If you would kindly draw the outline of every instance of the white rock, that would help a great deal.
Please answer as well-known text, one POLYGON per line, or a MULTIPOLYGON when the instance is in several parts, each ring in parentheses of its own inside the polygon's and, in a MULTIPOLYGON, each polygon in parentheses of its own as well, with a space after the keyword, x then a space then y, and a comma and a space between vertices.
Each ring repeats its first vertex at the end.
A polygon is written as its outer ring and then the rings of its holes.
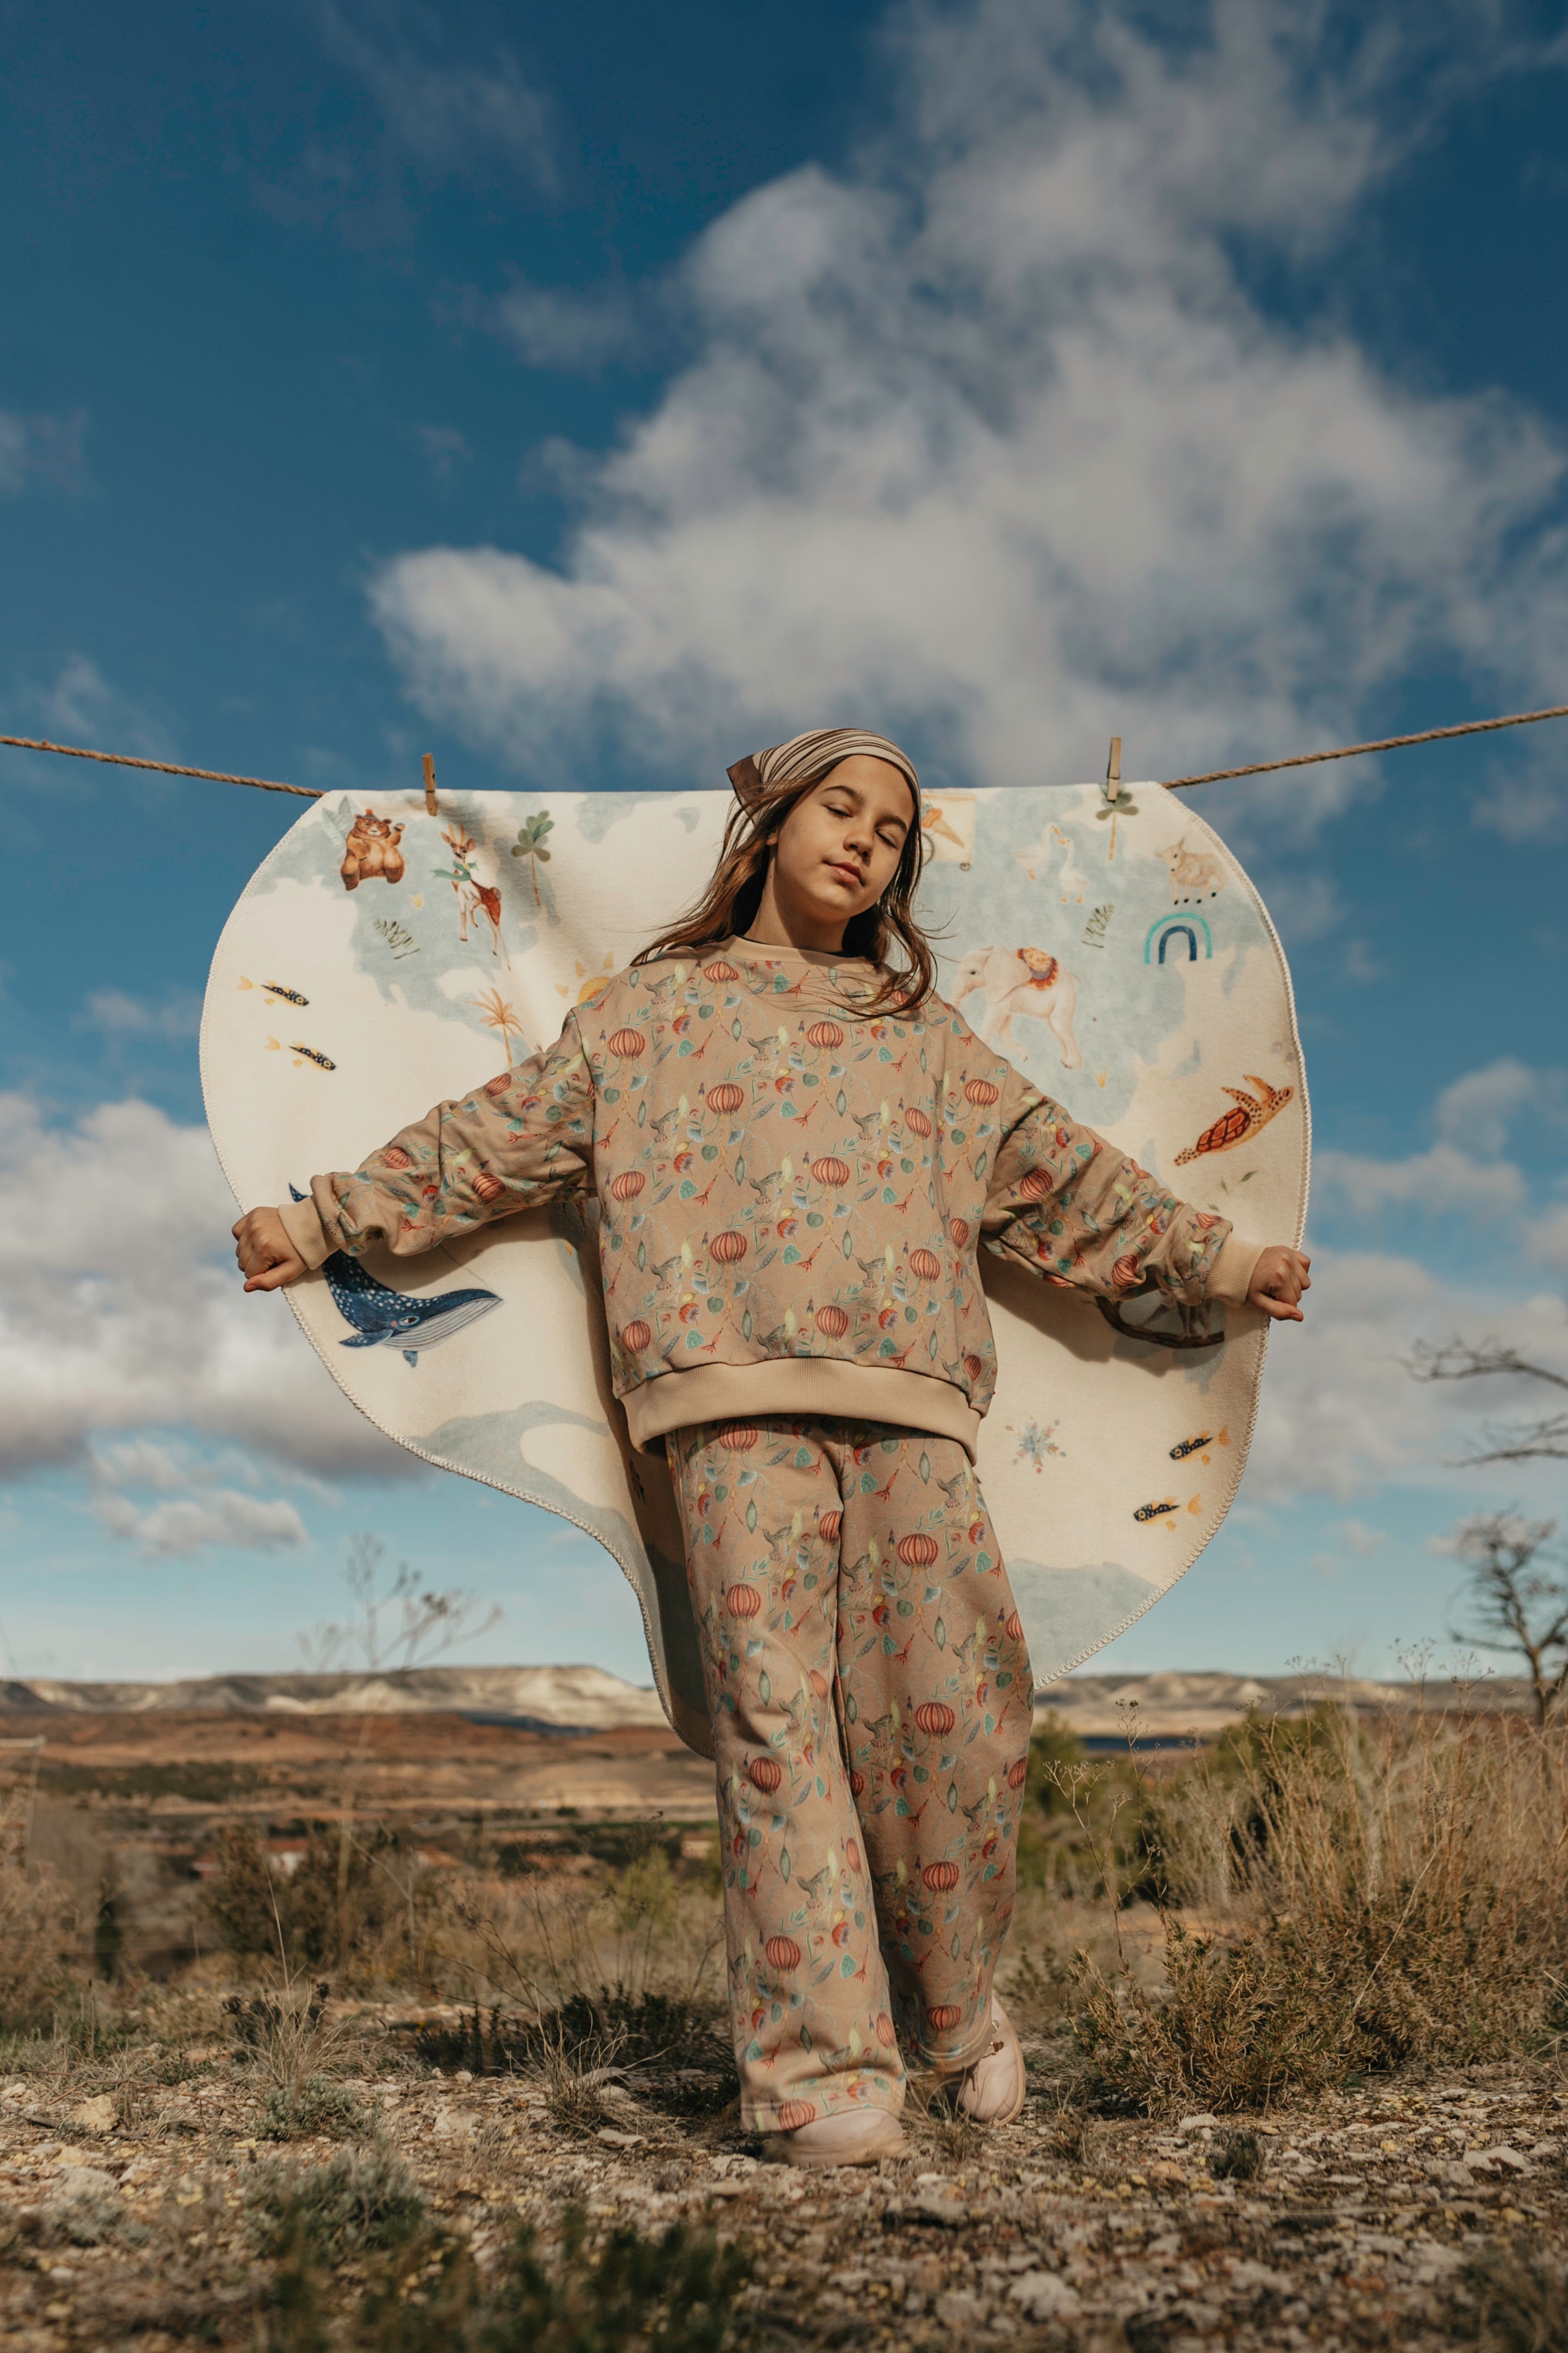
POLYGON ((68 2199, 113 2193, 117 2187, 115 2177, 102 2169, 83 2165, 74 2165, 62 2168, 57 2179, 56 2187, 58 2194, 68 2199))
POLYGON ((1289 2276, 1259 2262, 1248 2259, 1238 2259, 1230 2265, 1230 2278, 1237 2287, 1249 2287, 1258 2290, 1269 2289, 1284 2294, 1292 2293, 1295 2284, 1289 2276))
POLYGON ((1055 2274, 1037 2270, 1022 2274, 1014 2281, 1008 2291, 1009 2300, 1019 2306, 1031 2320, 1041 2321, 1076 2315, 1080 2309, 1080 2299, 1075 2290, 1055 2274))
POLYGON ((1467 2152, 1464 2161, 1468 2168, 1493 2170, 1500 2168, 1521 2174, 1529 2169, 1527 2160, 1520 2152, 1505 2145, 1499 2145, 1489 2148, 1467 2152))
POLYGON ((115 2100, 110 2094, 101 2094, 84 2101, 69 2112, 69 2121, 73 2126, 97 2135, 108 2134, 118 2121, 118 2109, 115 2100))
POLYGON ((1212 2114, 1201 2113, 1189 2116, 1181 2119, 1177 2126, 1178 2133, 1184 2135, 1199 2130, 1216 2128, 1219 2119, 1212 2114))
POLYGON ((470 2112, 450 2107, 443 2107, 437 2111, 431 2127, 434 2134, 442 2137, 472 2136, 476 2130, 478 2118, 470 2112))

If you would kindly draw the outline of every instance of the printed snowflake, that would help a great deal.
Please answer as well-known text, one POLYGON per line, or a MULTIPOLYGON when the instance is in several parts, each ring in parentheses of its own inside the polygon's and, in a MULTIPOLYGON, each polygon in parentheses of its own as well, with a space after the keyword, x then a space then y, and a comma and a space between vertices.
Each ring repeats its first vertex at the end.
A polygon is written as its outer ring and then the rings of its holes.
POLYGON ((1050 1455, 1065 1456, 1065 1450, 1056 1442, 1054 1434, 1060 1421, 1043 1426, 1032 1419, 1016 1433, 1018 1440, 1015 1458, 1016 1461, 1032 1463, 1037 1474, 1043 1472, 1046 1460, 1050 1455))

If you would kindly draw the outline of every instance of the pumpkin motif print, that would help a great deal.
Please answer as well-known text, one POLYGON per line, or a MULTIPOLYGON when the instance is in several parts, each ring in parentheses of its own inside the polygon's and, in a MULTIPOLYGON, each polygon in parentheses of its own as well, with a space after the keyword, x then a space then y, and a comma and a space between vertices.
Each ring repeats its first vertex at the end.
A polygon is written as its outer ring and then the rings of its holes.
POLYGON ((790 2116, 902 2104, 902 2050, 955 2071, 985 2046, 992 1977, 1011 1913, 1022 1781, 1011 1774, 1032 1725, 1033 1677, 1005 1571, 963 1448, 952 1440, 846 1421, 763 1420, 680 1428, 668 1439, 716 1743, 732 2028, 747 2128, 791 2130, 790 2116))
POLYGON ((611 1370, 637 1446, 657 1441, 683 1418, 668 1376, 734 1373, 784 1356, 815 1356, 908 1380, 911 1419, 973 1445, 995 1383, 995 1352, 975 1257, 982 1237, 1045 1279, 1117 1295, 1128 1263, 1177 1297, 1197 1299, 1228 1230, 1222 1219, 1202 1226, 1152 1177, 1049 1103, 939 998, 912 1014, 877 1012, 867 966, 804 966, 737 942, 697 963, 666 958, 609 978, 570 1013, 558 1043, 404 1132, 354 1178, 336 1181, 337 1224, 350 1250, 382 1232, 410 1252, 486 1219, 595 1187, 600 1264, 611 1331, 648 1331, 647 1342, 615 1350, 611 1370))

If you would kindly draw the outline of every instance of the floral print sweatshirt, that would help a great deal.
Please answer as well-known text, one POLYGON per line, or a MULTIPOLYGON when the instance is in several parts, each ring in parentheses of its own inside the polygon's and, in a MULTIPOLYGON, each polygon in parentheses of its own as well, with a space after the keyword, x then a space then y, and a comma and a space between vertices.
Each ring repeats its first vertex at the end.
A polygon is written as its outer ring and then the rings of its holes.
POLYGON ((581 1197, 598 1243, 616 1382, 635 1444, 647 1451, 673 1428, 790 1412, 888 1422, 957 1438, 971 1453, 995 1383, 994 1347, 976 1258, 981 1243, 1055 1283, 1116 1298, 1153 1282, 1177 1302, 1245 1298, 1258 1250, 1233 1239, 1226 1221, 1183 1204, 1132 1160, 1044 1096, 937 997, 910 1018, 872 1009, 879 976, 867 963, 734 940, 694 956, 670 957, 622 973, 571 1014, 555 1045, 407 1127, 354 1172, 316 1176, 305 1201, 279 1207, 292 1240, 311 1267, 335 1250, 414 1255, 507 1214, 581 1197))

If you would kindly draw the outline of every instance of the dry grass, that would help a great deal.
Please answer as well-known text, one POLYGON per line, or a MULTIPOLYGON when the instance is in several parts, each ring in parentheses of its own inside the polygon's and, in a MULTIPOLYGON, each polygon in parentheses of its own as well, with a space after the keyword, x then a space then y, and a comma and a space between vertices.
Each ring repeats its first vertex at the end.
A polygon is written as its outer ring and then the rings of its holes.
POLYGON ((72 1955, 79 1926, 77 1910, 62 1881, 46 1865, 27 1864, 27 1800, 18 1793, 0 1803, 0 2031, 15 2033, 31 2031, 48 2020, 70 1986, 72 1955))
POLYGON ((1484 2353, 1568 2353, 1568 2275, 1560 2255, 1542 2248, 1499 2249, 1468 2268, 1460 2291, 1462 2319, 1484 2353))
POLYGON ((1100 2104, 1125 2111, 1260 2108, 1285 2092, 1318 2089, 1359 2070, 1516 2058, 1551 2036, 1568 1952, 1568 1920, 1561 1898, 1568 1841, 1564 1800, 1565 1736, 1467 1710, 1368 1723, 1326 1700, 1305 1721, 1248 1721, 1207 1760, 1143 1798, 1145 1831, 1160 1885, 1165 1984, 1152 1992, 1129 1968, 1082 1957, 1075 2030, 1085 2090, 1100 2104))

